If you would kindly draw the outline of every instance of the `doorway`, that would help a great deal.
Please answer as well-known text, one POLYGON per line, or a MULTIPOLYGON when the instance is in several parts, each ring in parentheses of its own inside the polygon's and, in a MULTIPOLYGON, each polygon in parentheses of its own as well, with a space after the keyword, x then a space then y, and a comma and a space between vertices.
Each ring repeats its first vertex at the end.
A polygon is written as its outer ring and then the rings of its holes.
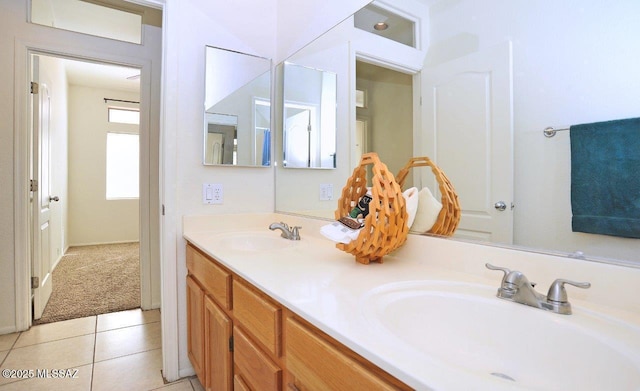
POLYGON ((31 175, 38 183, 31 191, 32 249, 32 318, 54 321, 128 309, 117 302, 132 296, 116 289, 137 289, 137 307, 141 307, 141 271, 149 269, 140 263, 149 257, 140 256, 145 246, 141 246, 139 182, 140 162, 147 155, 140 141, 140 69, 34 52, 30 52, 30 74, 34 83, 32 87, 31 175), (85 307, 94 313, 72 312, 67 314, 47 313, 49 299, 55 301, 53 308, 64 311, 68 306, 56 304, 70 300, 81 301, 84 293, 99 288, 99 281, 81 276, 109 276, 115 294, 98 294, 109 306, 90 305, 85 307), (56 287, 56 271, 65 270, 58 278, 59 282, 76 278, 75 291, 56 287), (131 262, 138 277, 132 287, 122 282, 131 279, 131 262), (128 247, 125 252, 117 252, 116 247, 128 247), (87 285, 78 288, 78 283, 87 285))
MULTIPOLYGON (((414 80, 414 75, 397 71, 393 69, 359 60, 356 60, 356 90, 360 91, 356 111, 356 153, 376 152, 391 172, 396 173, 407 163, 408 157, 413 156, 414 132, 414 80)), ((409 176, 406 183, 408 187, 412 187, 412 181, 409 176)))

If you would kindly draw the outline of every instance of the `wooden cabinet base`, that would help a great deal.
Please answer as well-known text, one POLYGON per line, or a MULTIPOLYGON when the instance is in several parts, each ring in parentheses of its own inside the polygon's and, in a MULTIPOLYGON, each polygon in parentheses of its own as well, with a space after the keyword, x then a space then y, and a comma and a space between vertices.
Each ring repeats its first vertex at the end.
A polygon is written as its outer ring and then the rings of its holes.
POLYGON ((329 336, 223 266, 189 244, 187 248, 187 297, 188 355, 201 382, 208 391, 307 391, 412 390, 407 386, 329 336))

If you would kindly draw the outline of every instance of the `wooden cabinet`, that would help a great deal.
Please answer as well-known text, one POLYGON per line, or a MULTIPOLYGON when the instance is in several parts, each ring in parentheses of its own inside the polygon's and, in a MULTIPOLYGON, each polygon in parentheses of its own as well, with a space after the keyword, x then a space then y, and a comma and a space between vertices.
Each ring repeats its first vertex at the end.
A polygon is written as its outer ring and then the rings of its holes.
POLYGON ((279 303, 192 246, 187 244, 187 293, 188 355, 201 382, 207 390, 221 391, 339 390, 410 390, 410 388, 303 320, 279 303))
POLYGON ((204 368, 204 311, 204 292, 193 278, 189 276, 187 278, 187 344, 188 356, 201 383, 205 385, 204 368))
POLYGON ((209 297, 205 297, 204 302, 204 346, 205 352, 204 367, 206 372, 204 386, 207 391, 232 391, 232 379, 233 359, 231 346, 232 330, 232 321, 209 297))
POLYGON ((235 375, 234 378, 234 391, 252 391, 244 381, 240 375, 235 375))
POLYGON ((276 391, 281 390, 282 378, 282 369, 268 357, 252 340, 247 334, 242 331, 238 326, 234 326, 234 363, 238 370, 238 373, 241 377, 252 390, 276 391))
POLYGON ((286 323, 286 367, 292 377, 293 389, 306 390, 333 390, 337 391, 364 390, 396 390, 402 387, 390 385, 374 372, 375 368, 367 368, 354 358, 344 353, 344 349, 340 349, 311 328, 292 318, 287 318, 286 323))
POLYGON ((230 288, 231 274, 218 267, 189 245, 187 249, 187 265, 188 269, 187 284, 187 339, 188 355, 200 382, 207 391, 231 391, 233 387, 232 370, 233 366, 231 349, 232 327, 232 320, 219 305, 230 307, 231 301, 230 288))
POLYGON ((234 317, 245 329, 250 331, 254 338, 260 343, 272 354, 277 357, 281 356, 282 312, 280 306, 257 292, 246 284, 239 281, 233 280, 233 299, 234 317))
POLYGON ((187 268, 190 275, 200 283, 205 291, 223 308, 227 310, 231 309, 231 273, 215 263, 192 246, 187 246, 186 257, 187 268))

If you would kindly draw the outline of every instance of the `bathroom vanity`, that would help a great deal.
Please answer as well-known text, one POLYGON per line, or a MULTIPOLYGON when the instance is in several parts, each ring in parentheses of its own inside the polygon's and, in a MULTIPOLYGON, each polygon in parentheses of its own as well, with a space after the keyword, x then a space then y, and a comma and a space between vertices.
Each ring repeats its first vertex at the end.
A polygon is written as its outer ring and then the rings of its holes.
POLYGON ((372 364, 321 331, 212 258, 203 253, 189 243, 186 248, 188 273, 187 280, 188 326, 188 353, 199 379, 207 390, 280 390, 286 387, 291 390, 320 389, 379 390, 410 389, 372 364))
POLYGON ((209 390, 265 390, 476 389, 499 390, 527 389, 636 390, 640 387, 640 296, 632 293, 640 283, 640 269, 415 235, 410 236, 405 245, 383 259, 384 263, 360 264, 319 234, 320 227, 328 222, 290 215, 269 213, 183 217, 187 265, 188 356, 202 384, 209 390), (502 275, 485 267, 486 262, 525 273, 543 294, 557 277, 592 283, 589 289, 566 288, 574 313, 568 316, 496 298, 502 275), (268 228, 271 223, 280 221, 300 227, 301 240, 288 240, 268 228))

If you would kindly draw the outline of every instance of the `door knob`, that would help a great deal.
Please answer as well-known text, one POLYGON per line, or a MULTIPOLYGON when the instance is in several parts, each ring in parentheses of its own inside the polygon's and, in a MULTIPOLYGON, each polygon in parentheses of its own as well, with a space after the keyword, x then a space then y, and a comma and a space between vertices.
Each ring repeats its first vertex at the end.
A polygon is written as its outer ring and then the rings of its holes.
POLYGON ((50 202, 53 201, 57 202, 59 201, 59 197, 57 196, 49 196, 49 200, 50 202))
POLYGON ((506 204, 504 201, 499 201, 494 204, 495 209, 502 211, 506 210, 507 205, 506 204))

